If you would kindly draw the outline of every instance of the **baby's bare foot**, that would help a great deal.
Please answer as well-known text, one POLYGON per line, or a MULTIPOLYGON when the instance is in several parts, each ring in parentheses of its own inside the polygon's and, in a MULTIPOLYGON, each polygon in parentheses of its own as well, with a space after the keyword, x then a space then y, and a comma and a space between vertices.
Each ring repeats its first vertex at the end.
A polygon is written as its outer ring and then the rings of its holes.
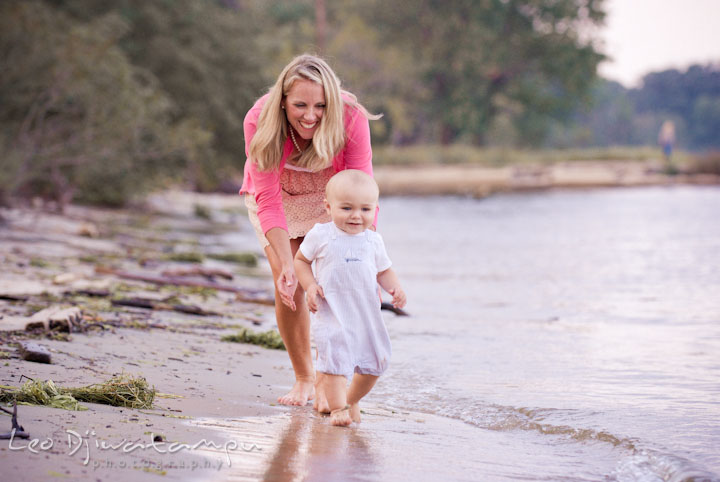
POLYGON ((344 408, 333 410, 331 412, 331 424, 335 426, 349 426, 353 421, 350 416, 349 412, 351 407, 347 404, 344 408))
POLYGON ((358 425, 361 421, 361 411, 359 406, 359 402, 354 404, 350 406, 349 414, 353 422, 358 423, 358 425))
POLYGON ((306 405, 309 399, 313 398, 314 394, 314 384, 312 380, 297 380, 290 392, 285 395, 278 398, 278 403, 283 405, 302 406, 306 405))

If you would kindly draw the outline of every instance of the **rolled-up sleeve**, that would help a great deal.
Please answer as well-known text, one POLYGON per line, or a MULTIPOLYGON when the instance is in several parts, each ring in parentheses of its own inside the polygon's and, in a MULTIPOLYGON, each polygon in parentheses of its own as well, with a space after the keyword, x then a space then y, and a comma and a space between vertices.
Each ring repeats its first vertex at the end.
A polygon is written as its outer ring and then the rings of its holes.
MULTIPOLYGON (((372 152, 369 122, 368 118, 357 108, 346 108, 346 134, 347 138, 343 158, 343 166, 336 170, 349 169, 355 169, 360 170, 374 177, 372 163, 372 152)), ((377 227, 379 211, 379 205, 377 206, 373 223, 373 227, 377 227)))
POLYGON ((372 161, 372 154, 369 121, 358 109, 354 108, 347 113, 346 128, 346 133, 347 139, 344 154, 344 164, 346 169, 355 169, 363 171, 373 176, 372 161))

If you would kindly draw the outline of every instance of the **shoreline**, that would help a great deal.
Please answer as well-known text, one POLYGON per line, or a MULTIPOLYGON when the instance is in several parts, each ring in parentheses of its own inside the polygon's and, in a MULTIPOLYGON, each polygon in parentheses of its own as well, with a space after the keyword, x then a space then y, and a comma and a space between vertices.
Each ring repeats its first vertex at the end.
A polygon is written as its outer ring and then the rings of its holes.
POLYGON ((379 185, 382 195, 468 195, 476 197, 483 197, 499 192, 513 192, 533 190, 580 188, 657 186, 662 185, 720 185, 720 175, 678 172, 675 176, 662 172, 662 161, 643 162, 637 161, 573 161, 543 165, 518 165, 503 167, 487 167, 464 164, 432 165, 382 165, 374 167, 374 175, 379 185))

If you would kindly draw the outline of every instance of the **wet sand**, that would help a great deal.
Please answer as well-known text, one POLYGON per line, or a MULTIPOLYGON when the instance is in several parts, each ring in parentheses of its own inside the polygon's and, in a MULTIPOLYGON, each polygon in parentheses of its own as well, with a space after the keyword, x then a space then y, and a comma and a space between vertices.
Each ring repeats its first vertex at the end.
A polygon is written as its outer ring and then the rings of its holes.
MULTIPOLYGON (((50 380, 60 387, 79 387, 106 381, 118 374, 144 377, 157 391, 153 409, 133 409, 82 402, 87 411, 70 411, 40 406, 18 405, 18 420, 31 439, 0 440, 0 470, 7 481, 64 478, 95 481, 154 480, 287 480, 298 477, 352 479, 354 472, 373 479, 402 478, 403 472, 391 461, 419 443, 431 443, 426 415, 396 412, 367 403, 362 425, 351 428, 331 427, 329 418, 313 412, 311 407, 282 407, 275 400, 289 389, 294 376, 286 352, 253 345, 223 342, 219 339, 243 326, 261 332, 275 327, 273 306, 238 301, 233 293, 199 291, 172 286, 159 288, 151 284, 118 278, 97 266, 155 275, 169 268, 188 267, 164 258, 170 252, 256 249, 256 241, 236 196, 196 196, 177 192, 156 197, 145 210, 137 212, 104 210, 71 206, 63 216, 36 209, 3 210, 4 224, 0 229, 0 296, 0 350, 7 356, 0 361, 0 385, 18 387, 29 379, 50 380), (55 339, 50 333, 27 334, 22 328, 29 315, 44 307, 73 305, 82 309, 85 319, 66 340, 55 339), (222 315, 201 317, 170 311, 110 306, 108 300, 65 295, 79 289, 106 289, 118 297, 141 296, 151 300, 170 297, 222 315), (29 340, 42 344, 52 353, 51 365, 21 360, 16 343, 29 340), (200 219, 193 213, 198 202, 209 209, 213 221, 200 219), (371 468, 367 465, 378 457, 386 462, 371 468), (26 296, 26 300, 9 300, 14 296, 26 296)), ((257 268, 239 267, 205 260, 206 266, 234 271, 233 285, 268 292, 272 285, 264 258, 257 268)), ((11 431, 11 417, 2 413, 0 432, 11 431)), ((436 432, 446 423, 435 417, 436 432)), ((432 468, 408 462, 408 466, 432 468)))

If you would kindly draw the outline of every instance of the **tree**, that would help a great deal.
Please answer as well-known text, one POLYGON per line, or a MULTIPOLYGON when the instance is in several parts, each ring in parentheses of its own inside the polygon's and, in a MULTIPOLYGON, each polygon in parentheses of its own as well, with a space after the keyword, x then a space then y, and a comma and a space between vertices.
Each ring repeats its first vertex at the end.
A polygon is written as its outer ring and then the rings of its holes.
POLYGON ((171 141, 173 136, 166 122, 172 104, 151 75, 134 67, 116 43, 128 26, 116 15, 101 16, 88 23, 78 22, 46 4, 35 1, 9 1, 0 4, 0 53, 6 61, 0 81, 0 95, 3 107, 0 117, 3 167, 0 171, 0 185, 5 197, 21 194, 46 196, 56 200, 61 208, 74 197, 114 204, 122 203, 132 194, 147 188, 157 173, 159 165, 175 151, 171 141))
POLYGON ((243 117, 267 84, 261 65, 264 60, 256 48, 255 37, 262 22, 258 21, 255 10, 238 1, 198 0, 174 0, 170 2, 149 2, 142 0, 119 0, 112 2, 99 2, 92 0, 53 0, 66 12, 79 20, 88 21, 112 13, 121 16, 128 25, 126 33, 118 43, 133 64, 150 72, 159 80, 159 85, 175 101, 170 122, 199 142, 186 152, 188 169, 185 174, 190 185, 198 189, 210 189, 241 168, 244 161, 244 142, 242 134, 243 117))
POLYGON ((369 24, 377 26, 385 43, 400 46, 421 72, 421 79, 430 89, 429 98, 421 110, 424 116, 434 120, 434 131, 425 134, 446 144, 463 138, 482 144, 486 142, 485 135, 494 120, 505 106, 514 106, 509 113, 519 128, 528 133, 527 143, 537 141, 544 135, 542 119, 557 118, 570 114, 577 100, 586 95, 596 75, 596 66, 604 58, 592 44, 592 38, 584 39, 603 19, 602 0, 423 0, 407 3, 389 3, 376 0, 367 8, 369 24))

